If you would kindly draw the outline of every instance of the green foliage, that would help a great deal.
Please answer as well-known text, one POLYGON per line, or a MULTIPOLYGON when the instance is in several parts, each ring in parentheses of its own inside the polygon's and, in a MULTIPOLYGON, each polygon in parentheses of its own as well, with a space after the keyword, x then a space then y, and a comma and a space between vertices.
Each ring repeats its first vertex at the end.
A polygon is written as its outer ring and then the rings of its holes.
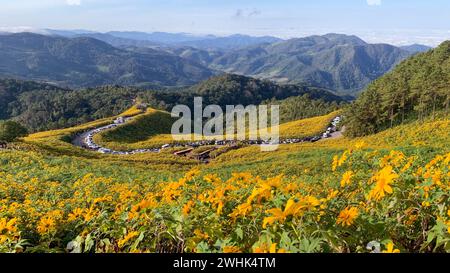
POLYGON ((308 94, 309 98, 317 100, 321 99, 327 102, 342 102, 344 99, 326 90, 302 85, 279 85, 269 81, 259 80, 243 76, 231 74, 225 74, 220 76, 214 77, 200 83, 192 87, 181 89, 150 92, 142 94, 143 100, 148 102, 154 107, 170 110, 175 104, 184 104, 193 107, 193 97, 203 97, 203 105, 215 104, 224 107, 227 105, 248 105, 252 104, 257 105, 266 100, 277 99, 279 100, 294 96, 300 96, 308 94))
POLYGON ((272 105, 279 105, 280 109, 280 123, 282 123, 314 117, 326 115, 339 109, 344 105, 344 102, 332 101, 327 101, 323 99, 311 99, 311 96, 309 94, 305 94, 306 95, 292 97, 282 100, 277 101, 277 100, 268 101, 267 104, 272 105))
POLYGON ((69 127, 94 120, 117 115, 132 106, 133 100, 141 90, 136 88, 124 88, 116 86, 108 86, 76 90, 63 89, 50 85, 26 81, 10 80, 0 80, 0 118, 5 119, 13 119, 19 122, 25 126, 31 131, 38 131, 69 127))
POLYGON ((27 129, 20 124, 16 122, 12 121, 0 121, 0 140, 4 141, 11 142, 17 139, 18 138, 26 136, 28 133, 27 129))
POLYGON ((447 41, 437 48, 428 52, 416 55, 400 64, 393 72, 388 74, 371 84, 355 103, 348 107, 346 114, 348 127, 347 134, 351 136, 357 136, 368 135, 382 130, 391 127, 414 120, 424 120, 427 116, 436 117, 440 111, 444 111, 444 115, 448 114, 450 99, 450 41, 447 41))

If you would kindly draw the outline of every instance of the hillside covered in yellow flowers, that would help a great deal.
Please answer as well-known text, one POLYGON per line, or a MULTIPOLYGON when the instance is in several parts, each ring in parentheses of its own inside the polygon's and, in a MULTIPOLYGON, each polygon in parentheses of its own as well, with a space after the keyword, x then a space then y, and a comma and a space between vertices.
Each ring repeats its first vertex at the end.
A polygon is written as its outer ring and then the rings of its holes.
MULTIPOLYGON (((444 251, 449 248, 450 230, 450 204, 447 196, 450 189, 449 161, 449 118, 442 118, 399 126, 371 136, 354 139, 344 137, 316 142, 283 145, 275 152, 262 153, 257 146, 246 146, 220 153, 206 165, 193 159, 175 157, 171 149, 159 153, 124 156, 114 155, 103 155, 76 147, 64 140, 76 131, 111 121, 102 120, 76 128, 31 135, 10 149, 0 151, 0 251, 8 252, 257 252, 369 252, 366 247, 369 242, 379 242, 383 251, 421 252, 444 251)), ((296 122, 303 131, 318 124, 308 120, 296 122)), ((329 115, 317 119, 325 127, 330 119, 329 115)), ((284 126, 292 133, 292 123, 284 126)))

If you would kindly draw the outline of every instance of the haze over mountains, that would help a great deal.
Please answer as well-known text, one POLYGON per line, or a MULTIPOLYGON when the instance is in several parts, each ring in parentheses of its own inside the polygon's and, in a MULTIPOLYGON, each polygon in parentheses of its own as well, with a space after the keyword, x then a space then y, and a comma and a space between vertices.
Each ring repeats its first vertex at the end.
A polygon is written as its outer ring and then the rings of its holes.
POLYGON ((123 46, 136 45, 136 43, 149 46, 161 46, 178 47, 189 46, 201 49, 210 49, 231 50, 264 43, 272 43, 282 41, 282 39, 270 36, 256 37, 245 35, 237 34, 225 37, 220 37, 213 35, 194 35, 186 33, 172 33, 158 32, 150 33, 131 31, 113 31, 102 33, 77 30, 79 31, 61 31, 48 29, 43 32, 52 35, 58 35, 70 38, 84 36, 96 38, 109 43, 111 40, 114 46, 123 46), (115 39, 120 39, 117 41, 112 41, 115 39))
POLYGON ((71 31, 46 29, 38 32, 42 34, 22 33, 0 35, 0 77, 43 81, 74 88, 114 84, 151 87, 162 86, 183 86, 198 83, 214 75, 226 72, 272 80, 283 83, 308 85, 328 89, 342 95, 355 95, 372 81, 385 74, 401 61, 418 52, 427 51, 428 47, 417 45, 401 48, 385 44, 369 44, 355 36, 332 34, 285 40, 273 37, 254 37, 243 35, 234 35, 226 37, 219 37, 211 35, 197 36, 184 33, 170 33, 116 32, 100 33, 81 30, 71 31))

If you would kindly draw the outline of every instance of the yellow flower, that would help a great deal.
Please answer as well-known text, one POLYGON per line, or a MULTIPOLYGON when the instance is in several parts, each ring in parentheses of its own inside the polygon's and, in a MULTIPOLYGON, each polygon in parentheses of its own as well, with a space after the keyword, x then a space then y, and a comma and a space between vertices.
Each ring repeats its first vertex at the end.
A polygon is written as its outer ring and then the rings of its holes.
POLYGON ((108 201, 112 201, 112 197, 110 196, 106 196, 102 197, 96 198, 93 200, 93 204, 101 203, 104 202, 108 201))
POLYGON ((287 253, 287 251, 286 250, 281 248, 277 250, 276 247, 276 243, 273 243, 269 245, 268 243, 261 243, 260 245, 253 248, 253 253, 287 253))
POLYGON ((0 221, 0 244, 4 243, 7 240, 14 236, 17 231, 17 227, 16 225, 17 219, 15 218, 9 220, 5 218, 1 218, 0 221))
POLYGON ((195 229, 194 232, 194 233, 198 239, 203 240, 205 240, 209 238, 209 235, 205 233, 204 233, 200 230, 199 229, 195 229))
POLYGON ((337 156, 337 155, 333 157, 332 170, 333 171, 335 171, 336 170, 338 166, 339 156, 337 156))
POLYGON ((46 217, 41 218, 38 224, 37 229, 38 233, 42 235, 52 232, 55 230, 56 224, 54 219, 48 216, 44 216, 46 217))
POLYGON ((434 184, 438 185, 442 185, 441 178, 442 180, 442 172, 439 170, 437 170, 432 176, 432 180, 434 184))
POLYGON ((365 147, 366 145, 365 141, 361 140, 362 141, 358 141, 355 145, 355 149, 358 150, 359 150, 365 147))
POLYGON ((132 231, 134 232, 129 232, 124 238, 118 241, 118 247, 121 248, 130 240, 135 237, 139 235, 140 233, 136 231, 132 231))
POLYGON ((263 228, 266 228, 267 224, 271 225, 275 222, 278 222, 283 223, 288 216, 293 215, 298 211, 300 203, 296 203, 291 197, 286 203, 284 211, 278 208, 274 208, 267 211, 267 213, 273 214, 271 215, 273 216, 266 217, 264 218, 263 223, 263 228))
POLYGON ((240 253, 242 252, 240 248, 235 246, 226 246, 224 247, 223 248, 223 253, 240 253))
POLYGON ((391 242, 389 242, 386 246, 386 250, 382 251, 382 253, 400 253, 400 250, 398 249, 394 249, 394 244, 391 242))
POLYGON ((268 200, 272 197, 271 189, 272 191, 271 186, 267 185, 269 184, 264 183, 259 187, 253 189, 252 194, 248 197, 247 202, 250 203, 251 203, 256 199, 259 204, 263 199, 268 200))
POLYGON ((231 218, 235 218, 239 216, 243 216, 244 217, 251 211, 252 207, 253 206, 249 203, 248 202, 238 205, 236 209, 229 215, 231 218))
POLYGON ((413 156, 414 157, 410 157, 408 161, 403 167, 400 172, 402 173, 408 170, 412 165, 414 163, 415 157, 413 156))
POLYGON ((307 196, 303 198, 298 202, 297 202, 292 198, 287 201, 284 211, 279 208, 274 208, 266 211, 272 215, 264 218, 263 223, 263 228, 266 228, 267 225, 271 225, 276 222, 283 223, 286 219, 288 217, 292 215, 301 214, 303 213, 303 210, 307 210, 312 209, 320 205, 320 201, 316 198, 312 196, 307 196))
POLYGON ((298 188, 298 186, 297 185, 293 183, 290 183, 288 184, 284 187, 281 189, 284 193, 290 193, 295 192, 298 188))
POLYGON ((376 183, 375 187, 373 188, 369 194, 369 200, 373 198, 374 199, 378 201, 385 197, 386 193, 391 194, 393 193, 393 190, 390 184, 392 184, 395 179, 399 177, 393 170, 392 166, 386 166, 373 177, 372 178, 376 183))
POLYGON ((196 168, 193 169, 187 173, 186 173, 184 177, 187 181, 190 181, 194 178, 200 174, 200 170, 199 170, 196 168))
POLYGON ((338 166, 342 166, 345 162, 347 159, 350 152, 349 151, 345 151, 342 155, 341 157, 338 161, 338 166))
POLYGON ((283 177, 282 173, 281 175, 277 175, 279 176, 273 178, 267 179, 266 184, 271 187, 274 188, 279 188, 281 185, 283 177))
POLYGON ((84 221, 88 222, 94 218, 98 214, 98 210, 93 206, 89 207, 91 208, 85 210, 84 221))
POLYGON ((282 210, 278 208, 274 208, 267 211, 267 213, 269 213, 273 216, 266 217, 264 218, 263 223, 263 228, 266 228, 267 225, 271 225, 274 223, 278 221, 278 222, 283 223, 286 217, 282 210))
POLYGON ((17 220, 17 218, 14 218, 8 221, 6 218, 1 218, 0 221, 0 234, 3 234, 7 232, 16 232, 17 230, 16 224, 17 220))
POLYGON ((221 215, 222 213, 223 208, 224 204, 222 201, 219 201, 217 205, 217 209, 216 211, 217 215, 221 215))
POLYGON ((190 200, 191 201, 189 201, 183 206, 182 210, 182 214, 185 216, 187 216, 191 211, 194 204, 194 202, 190 200))
POLYGON ((209 183, 213 183, 212 184, 221 182, 221 179, 216 175, 218 174, 208 174, 203 177, 203 180, 209 183))
POLYGON ((71 212, 68 216, 68 221, 74 221, 83 215, 84 209, 80 208, 75 208, 72 213, 71 212))
POLYGON ((339 225, 339 224, 343 226, 351 226, 354 222, 354 220, 358 217, 359 213, 359 212, 358 208, 354 207, 348 207, 341 211, 337 219, 336 223, 339 225))
POLYGON ((249 173, 232 173, 232 178, 229 180, 233 182, 236 181, 247 181, 251 179, 252 177, 253 176, 249 173))
POLYGON ((327 194, 326 200, 329 201, 335 198, 339 193, 339 191, 337 190, 331 190, 328 195, 327 194))
POLYGON ((351 178, 352 178, 354 174, 352 171, 348 171, 343 174, 342 179, 340 183, 341 187, 345 187, 345 186, 350 184, 351 182, 351 178))

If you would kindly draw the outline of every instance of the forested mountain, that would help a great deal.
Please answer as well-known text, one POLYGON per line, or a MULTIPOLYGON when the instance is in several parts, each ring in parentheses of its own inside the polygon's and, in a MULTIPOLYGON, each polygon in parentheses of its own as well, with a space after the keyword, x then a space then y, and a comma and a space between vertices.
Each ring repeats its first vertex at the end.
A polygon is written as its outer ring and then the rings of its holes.
POLYGON ((58 87, 46 84, 39 83, 30 81, 21 81, 9 79, 0 79, 0 119, 7 119, 11 117, 11 114, 8 108, 9 104, 17 100, 17 99, 21 94, 36 90, 48 91, 52 91, 65 90, 58 87))
POLYGON ((326 90, 318 88, 301 85, 279 85, 267 80, 260 80, 244 76, 228 74, 214 77, 200 83, 192 87, 183 89, 145 93, 144 101, 148 102, 154 107, 166 109, 170 109, 176 104, 184 104, 189 106, 193 106, 193 98, 199 96, 203 98, 204 105, 215 104, 222 106, 229 105, 236 105, 240 104, 245 105, 257 105, 266 100, 275 99, 279 100, 295 96, 301 96, 307 94, 310 99, 317 100, 321 99, 327 102, 343 102, 342 98, 326 90))
POLYGON ((214 62, 215 59, 219 58, 225 54, 225 52, 220 50, 216 50, 212 49, 208 50, 199 49, 194 47, 188 47, 184 46, 186 47, 167 48, 166 50, 173 54, 174 54, 183 58, 197 62, 205 66, 209 66, 210 64, 214 62))
POLYGON ((373 83, 364 91, 358 99, 347 111, 348 134, 352 136, 358 136, 371 134, 392 126, 418 119, 421 120, 429 116, 435 116, 441 109, 448 115, 450 99, 450 41, 446 41, 437 48, 427 52, 419 54, 403 62, 399 65, 390 73, 384 76, 373 83))
POLYGON ((28 33, 18 33, 20 34, 0 35, 0 76, 52 82, 62 86, 83 87, 112 84, 129 85, 139 85, 156 84, 164 86, 187 85, 196 83, 211 76, 211 70, 195 62, 160 51, 155 50, 153 54, 128 51, 115 48, 108 44, 98 40, 84 37, 71 39, 67 38, 46 36, 28 33))
POLYGON ((214 60, 211 67, 228 72, 275 80, 280 82, 295 83, 304 83, 337 91, 343 94, 354 94, 364 88, 372 81, 386 73, 402 60, 411 55, 408 51, 386 44, 368 44, 357 37, 337 34, 330 34, 322 36, 314 36, 290 40, 276 43, 250 47, 228 53, 214 60))
POLYGON ((110 86, 96 88, 76 90, 63 89, 50 85, 27 81, 11 80, 0 80, 0 119, 12 119, 18 121, 32 131, 37 131, 67 127, 105 117, 116 115, 127 109, 133 104, 133 100, 137 95, 140 90, 135 88, 126 88, 110 86))

